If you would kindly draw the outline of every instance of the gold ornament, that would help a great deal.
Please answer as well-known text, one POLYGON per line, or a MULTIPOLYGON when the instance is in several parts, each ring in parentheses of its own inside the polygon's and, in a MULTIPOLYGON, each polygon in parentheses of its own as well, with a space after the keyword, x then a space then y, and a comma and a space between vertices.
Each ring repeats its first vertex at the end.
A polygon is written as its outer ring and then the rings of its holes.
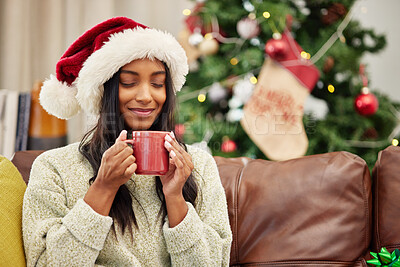
POLYGON ((202 55, 212 55, 218 52, 219 48, 218 40, 206 38, 199 44, 198 48, 202 55))
POLYGON ((180 32, 178 36, 178 40, 181 45, 185 51, 188 59, 188 63, 189 65, 194 63, 200 57, 201 53, 197 47, 190 44, 189 39, 189 38, 191 35, 189 29, 185 28, 180 32))

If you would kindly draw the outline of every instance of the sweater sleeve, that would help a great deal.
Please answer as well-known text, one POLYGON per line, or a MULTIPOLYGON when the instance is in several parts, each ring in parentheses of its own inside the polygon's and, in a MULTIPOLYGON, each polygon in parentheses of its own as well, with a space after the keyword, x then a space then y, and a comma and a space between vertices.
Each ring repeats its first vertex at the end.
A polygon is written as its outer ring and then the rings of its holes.
POLYGON ((169 228, 168 217, 163 227, 163 231, 167 246, 168 251, 171 256, 171 260, 172 266, 229 266, 230 250, 232 239, 232 235, 229 222, 225 192, 221 183, 217 167, 213 158, 207 154, 205 163, 199 179, 199 194, 201 197, 196 209, 188 202, 188 213, 181 223, 173 228, 169 228))
POLYGON ((27 262, 27 266, 93 266, 104 243, 112 224, 112 218, 98 214, 80 198, 72 207, 68 207, 66 194, 62 179, 53 164, 43 156, 39 156, 35 161, 32 167, 29 184, 24 197, 23 208, 23 237, 27 262))

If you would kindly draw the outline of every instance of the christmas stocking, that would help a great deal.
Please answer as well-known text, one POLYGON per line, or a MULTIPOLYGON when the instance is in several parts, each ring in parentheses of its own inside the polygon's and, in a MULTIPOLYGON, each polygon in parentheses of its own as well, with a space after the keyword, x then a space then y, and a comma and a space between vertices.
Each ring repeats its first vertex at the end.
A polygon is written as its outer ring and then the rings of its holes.
POLYGON ((317 81, 319 77, 319 72, 311 62, 301 56, 302 49, 292 37, 289 32, 285 32, 279 40, 272 39, 266 43, 266 51, 269 56, 265 61, 259 74, 257 84, 251 97, 244 107, 244 115, 241 120, 241 124, 249 136, 253 141, 268 158, 272 160, 285 160, 295 158, 302 156, 306 153, 308 146, 308 141, 302 121, 303 115, 303 105, 307 97, 317 81))

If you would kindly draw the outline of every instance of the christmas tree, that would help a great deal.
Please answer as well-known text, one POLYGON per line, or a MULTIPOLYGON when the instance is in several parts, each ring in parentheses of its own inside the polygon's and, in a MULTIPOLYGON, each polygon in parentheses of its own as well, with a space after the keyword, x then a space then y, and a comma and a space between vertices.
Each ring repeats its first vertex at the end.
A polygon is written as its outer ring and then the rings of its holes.
POLYGON ((371 29, 364 29, 353 17, 354 12, 358 12, 360 5, 354 0, 333 1, 329 0, 208 0, 202 1, 196 0, 191 10, 185 10, 185 26, 179 38, 188 55, 190 70, 184 90, 178 95, 180 110, 178 117, 177 133, 181 135, 186 143, 199 145, 216 155, 230 157, 242 156, 282 160, 300 156, 345 150, 359 155, 372 167, 380 150, 392 144, 397 145, 399 115, 397 111, 398 105, 374 88, 368 88, 368 66, 363 66, 362 57, 365 53, 377 53, 385 47, 385 37, 371 29), (258 126, 263 129, 257 133, 258 126), (315 103, 320 106, 315 110, 315 103))

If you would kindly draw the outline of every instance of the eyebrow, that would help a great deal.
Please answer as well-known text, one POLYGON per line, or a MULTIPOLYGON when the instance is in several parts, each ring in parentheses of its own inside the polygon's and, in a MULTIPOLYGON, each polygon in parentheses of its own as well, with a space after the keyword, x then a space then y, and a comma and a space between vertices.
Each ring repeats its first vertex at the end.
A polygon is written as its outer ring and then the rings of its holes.
MULTIPOLYGON (((139 74, 137 72, 128 70, 121 70, 121 73, 129 73, 134 75, 138 75, 139 77, 139 74)), ((157 71, 155 72, 154 72, 150 75, 153 76, 164 74, 165 76, 166 72, 164 71, 157 71)))

